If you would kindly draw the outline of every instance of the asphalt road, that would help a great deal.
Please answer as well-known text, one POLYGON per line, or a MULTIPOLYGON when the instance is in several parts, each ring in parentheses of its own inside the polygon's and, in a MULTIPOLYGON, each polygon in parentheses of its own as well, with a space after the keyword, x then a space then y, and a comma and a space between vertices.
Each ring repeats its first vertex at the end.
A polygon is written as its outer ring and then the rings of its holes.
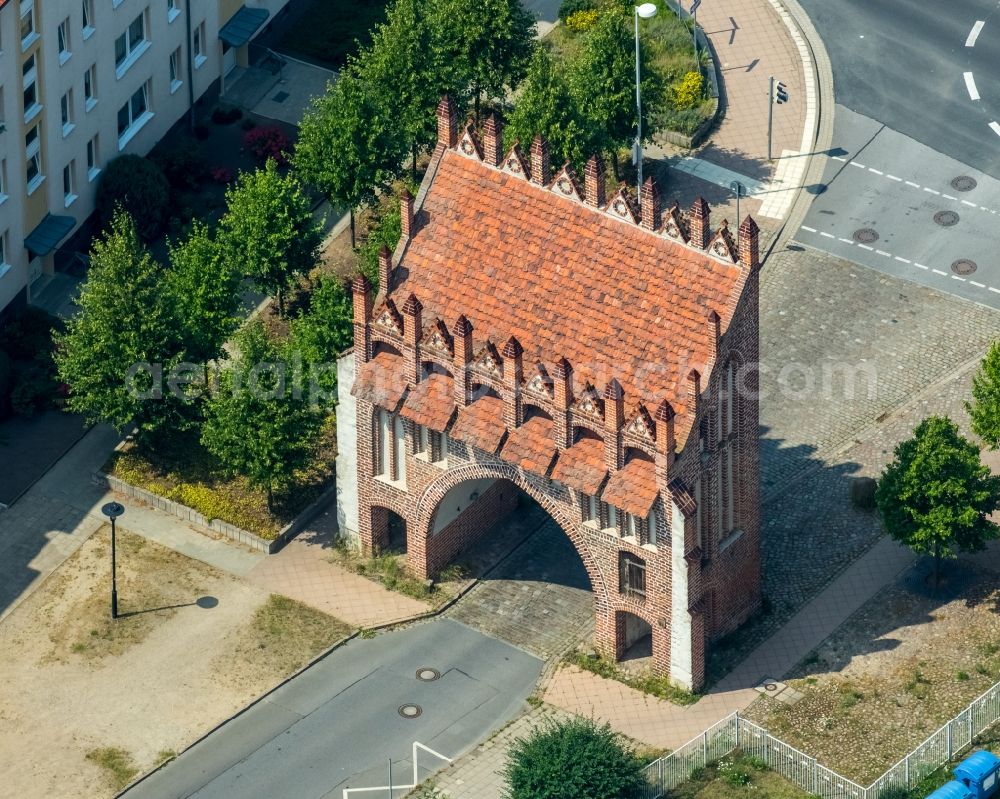
MULTIPOLYGON (((446 618, 368 639, 356 639, 295 678, 125 794, 130 799, 233 799, 270 799, 285 796, 301 799, 343 799, 345 788, 386 786, 390 758, 394 785, 412 785, 411 747, 415 740, 448 757, 456 757, 520 712, 540 673, 542 661, 518 649, 446 618), (412 702, 423 711, 415 718, 403 718, 397 709, 412 702), (441 678, 428 682, 417 679, 417 671, 428 667, 439 672, 441 678)), ((429 755, 418 757, 421 780, 444 764, 429 755)))
POLYGON ((995 178, 1000 178, 1000 136, 989 124, 1000 120, 1000 6, 997 0, 951 0, 947 2, 913 0, 799 0, 812 19, 831 57, 836 102, 995 178), (972 71, 979 100, 972 99, 964 75, 972 71), (984 21, 973 46, 965 46, 977 21, 984 21))

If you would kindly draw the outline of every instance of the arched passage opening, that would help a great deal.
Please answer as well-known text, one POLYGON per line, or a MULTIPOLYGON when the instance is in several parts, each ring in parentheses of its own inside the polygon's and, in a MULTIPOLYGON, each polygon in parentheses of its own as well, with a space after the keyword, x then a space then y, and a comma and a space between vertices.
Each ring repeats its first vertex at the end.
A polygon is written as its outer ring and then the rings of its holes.
POLYGON ((373 505, 371 512, 372 518, 372 538, 375 551, 381 554, 406 554, 408 546, 407 526, 406 521, 401 515, 388 508, 373 505))
POLYGON ((617 656, 622 663, 630 667, 644 667, 650 664, 653 655, 652 626, 643 618, 629 611, 617 611, 616 616, 616 639, 618 651, 617 656))

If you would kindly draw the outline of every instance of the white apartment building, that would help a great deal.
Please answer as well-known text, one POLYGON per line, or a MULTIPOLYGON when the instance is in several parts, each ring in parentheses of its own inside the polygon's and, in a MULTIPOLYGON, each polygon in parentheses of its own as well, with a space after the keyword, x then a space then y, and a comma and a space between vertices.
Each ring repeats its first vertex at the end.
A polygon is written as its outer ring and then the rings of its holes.
POLYGON ((289 0, 4 0, 0 0, 0 317, 30 301, 32 283, 53 268, 55 250, 93 211, 96 180, 109 161, 124 153, 146 154, 194 104, 236 66, 247 64, 247 44, 289 0))

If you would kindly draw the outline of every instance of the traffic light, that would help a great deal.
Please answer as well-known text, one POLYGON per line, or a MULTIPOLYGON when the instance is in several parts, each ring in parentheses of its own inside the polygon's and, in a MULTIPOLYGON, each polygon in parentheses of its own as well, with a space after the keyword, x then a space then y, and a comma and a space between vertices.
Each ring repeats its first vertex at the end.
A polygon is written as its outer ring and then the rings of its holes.
POLYGON ((772 102, 776 104, 782 104, 788 101, 789 97, 786 85, 784 83, 775 81, 773 85, 772 96, 772 102))

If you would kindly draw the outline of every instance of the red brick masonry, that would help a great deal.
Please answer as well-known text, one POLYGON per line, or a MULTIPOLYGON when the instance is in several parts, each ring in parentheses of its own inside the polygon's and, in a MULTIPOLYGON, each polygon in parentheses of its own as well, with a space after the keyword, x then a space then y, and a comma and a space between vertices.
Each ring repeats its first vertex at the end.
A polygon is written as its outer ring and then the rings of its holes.
POLYGON ((606 654, 620 658, 636 628, 628 614, 643 620, 652 636, 655 668, 688 688, 703 684, 705 644, 740 625, 760 604, 757 364, 758 350, 758 228, 750 216, 740 225, 738 245, 725 221, 713 234, 707 204, 701 199, 685 214, 676 205, 662 212, 653 180, 646 180, 639 206, 623 187, 606 202, 601 159, 591 157, 582 186, 568 165, 552 176, 545 142, 537 137, 527 159, 516 144, 502 156, 502 123, 491 116, 480 138, 470 124, 459 132, 451 105, 445 98, 438 108, 438 145, 417 198, 403 198, 403 237, 395 253, 383 252, 377 298, 362 277, 354 284, 359 518, 361 545, 369 553, 387 546, 390 512, 405 520, 408 564, 420 576, 432 576, 516 504, 515 485, 543 505, 572 540, 590 576, 595 598, 597 644, 606 654), (459 497, 470 480, 491 480, 477 498, 465 495, 461 513, 435 533, 435 515, 444 496, 459 497))

